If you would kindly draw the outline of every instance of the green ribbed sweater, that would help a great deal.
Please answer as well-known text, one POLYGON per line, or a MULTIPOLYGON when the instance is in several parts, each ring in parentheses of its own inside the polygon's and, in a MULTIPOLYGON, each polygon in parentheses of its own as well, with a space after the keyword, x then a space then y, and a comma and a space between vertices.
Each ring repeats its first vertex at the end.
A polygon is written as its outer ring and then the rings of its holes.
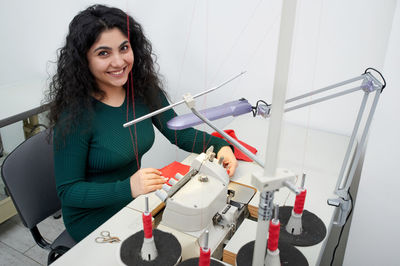
MULTIPOLYGON (((130 178, 137 170, 137 163, 129 129, 122 126, 127 120, 127 100, 119 107, 112 107, 101 102, 93 99, 94 115, 90 124, 86 123, 78 123, 65 138, 65 145, 54 145, 55 172, 58 195, 62 203, 62 209, 63 217, 66 228, 72 237, 77 241, 81 240, 125 206, 133 199, 131 193, 130 178)), ((166 123, 177 114, 171 109, 155 117, 139 122, 136 126, 138 155, 139 163, 144 153, 150 149, 154 141, 154 135, 153 123, 164 136, 172 143, 187 151, 199 153, 203 151, 203 145, 213 145, 216 151, 229 144, 223 140, 206 134, 204 140, 203 133, 192 128, 176 131, 168 129, 166 123)), ((142 100, 135 99, 135 116, 140 117, 150 112, 142 100)), ((169 104, 166 98, 162 95, 162 105, 165 106, 169 104)), ((129 110, 129 120, 132 120, 132 110, 129 110)), ((132 125, 131 130, 135 140, 135 131, 132 125)), ((55 136, 59 126, 55 125, 55 136)), ((132 103, 128 108, 132 108, 132 103)))

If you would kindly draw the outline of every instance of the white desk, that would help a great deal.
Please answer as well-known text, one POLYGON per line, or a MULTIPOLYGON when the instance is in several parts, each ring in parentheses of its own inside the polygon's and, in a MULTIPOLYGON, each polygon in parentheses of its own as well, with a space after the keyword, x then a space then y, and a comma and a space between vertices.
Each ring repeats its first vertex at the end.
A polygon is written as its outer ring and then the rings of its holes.
MULTIPOLYGON (((336 181, 349 139, 348 137, 315 130, 307 130, 302 127, 291 125, 286 125, 283 134, 281 145, 281 154, 278 166, 287 168, 300 175, 304 170, 308 176, 306 183, 308 191, 305 208, 317 214, 325 223, 329 233, 329 229, 335 208, 326 205, 326 199, 332 197, 336 181)), ((143 197, 139 197, 117 214, 56 261, 53 265, 116 265, 117 244, 99 244, 94 242, 94 238, 98 236, 100 231, 107 230, 122 240, 141 229, 139 217, 144 205, 143 197), (133 228, 136 223, 137 227, 133 228)), ((267 121, 261 118, 253 118, 246 115, 236 118, 227 128, 234 128, 238 138, 255 147, 259 150, 258 157, 263 158, 266 144, 267 126, 267 121)), ((262 169, 254 163, 239 162, 239 166, 232 180, 251 185, 251 173, 262 169)), ((317 245, 300 249, 306 257, 311 265, 315 265, 322 253, 326 238, 323 242, 317 245)), ((288 193, 288 189, 284 188, 274 195, 276 200, 281 206, 287 200, 288 205, 293 205, 294 195, 288 193)), ((154 209, 160 201, 152 194, 150 200, 150 209, 154 209)), ((232 253, 239 246, 229 242, 225 249, 229 248, 232 253)), ((192 154, 182 162, 188 164, 194 158, 192 154)), ((251 202, 254 206, 258 206, 258 199, 256 195, 251 202)), ((250 239, 251 234, 247 234, 250 239)))
POLYGON ((109 231, 112 236, 117 236, 122 240, 127 238, 131 235, 142 229, 142 217, 141 213, 125 207, 106 222, 77 244, 59 259, 51 265, 94 265, 103 266, 118 265, 117 255, 118 253, 119 243, 96 243, 95 241, 96 237, 99 237, 102 231, 109 231))
MULTIPOLYGON (((327 198, 335 198, 334 191, 341 166, 347 147, 349 141, 349 137, 325 132, 318 130, 308 129, 290 124, 285 124, 282 135, 280 150, 281 152, 278 167, 286 168, 301 176, 303 172, 307 174, 305 185, 307 189, 307 196, 305 205, 305 209, 314 213, 323 221, 327 229, 327 236, 330 234, 331 225, 336 209, 327 205, 327 198)), ((256 147, 259 151, 258 156, 264 161, 265 155, 266 137, 264 143, 259 141, 266 135, 265 131, 267 126, 265 120, 255 118, 253 121, 241 117, 236 119, 230 124, 235 130, 237 137, 244 140, 249 144, 256 147), (261 125, 257 131, 248 124, 254 125, 255 124, 261 125)), ((232 180, 240 183, 251 184, 251 173, 258 171, 262 171, 260 167, 254 163, 248 163, 240 162, 237 172, 232 180)), ((297 247, 306 257, 310 265, 318 265, 326 245, 327 237, 323 241, 316 245, 308 247, 297 247)), ((274 202, 282 206, 286 205, 294 206, 295 194, 290 192, 287 188, 283 188, 275 194, 274 202)), ((251 215, 257 217, 257 210, 259 202, 259 193, 250 201, 249 208, 251 215)), ((242 245, 231 240, 225 248, 227 252, 235 255, 242 245)), ((253 234, 243 234, 243 237, 238 237, 239 242, 246 243, 255 239, 255 233, 253 234)), ((245 232, 251 232, 255 229, 255 223, 247 223, 245 232)), ((297 185, 300 186, 301 178, 298 178, 297 185)))

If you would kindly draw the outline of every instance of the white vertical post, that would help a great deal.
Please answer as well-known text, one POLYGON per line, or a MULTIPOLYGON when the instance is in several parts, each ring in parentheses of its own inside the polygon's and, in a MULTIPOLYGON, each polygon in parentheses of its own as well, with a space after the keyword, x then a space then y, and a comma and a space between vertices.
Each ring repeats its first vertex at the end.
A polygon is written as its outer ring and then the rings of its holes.
MULTIPOLYGON (((290 64, 292 43, 296 13, 297 0, 284 0, 282 5, 279 40, 278 43, 278 52, 276 62, 271 114, 267 143, 264 173, 264 177, 274 177, 276 174, 282 120, 284 109, 290 64)), ((267 233, 271 216, 273 196, 274 192, 260 191, 260 196, 259 213, 256 238, 255 242, 252 266, 259 266, 264 265, 266 248, 268 238, 267 233), (264 204, 267 208, 264 210, 260 210, 264 204), (265 194, 265 199, 261 196, 265 194)))
POLYGON ((290 64, 291 52, 296 12, 297 0, 283 0, 278 47, 278 52, 276 61, 273 96, 272 101, 271 117, 269 127, 265 163, 264 176, 275 176, 276 172, 278 157, 282 120, 284 109, 290 64))

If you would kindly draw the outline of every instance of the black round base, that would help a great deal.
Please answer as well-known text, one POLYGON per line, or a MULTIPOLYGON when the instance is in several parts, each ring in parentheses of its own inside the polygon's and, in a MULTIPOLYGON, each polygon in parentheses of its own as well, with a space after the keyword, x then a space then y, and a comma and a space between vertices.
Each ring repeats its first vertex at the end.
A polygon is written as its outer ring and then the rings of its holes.
POLYGON ((289 206, 284 206, 279 208, 279 219, 281 224, 279 241, 290 243, 296 246, 311 246, 317 244, 322 241, 325 237, 327 231, 325 225, 319 217, 312 213, 306 210, 303 211, 302 218, 302 222, 303 230, 300 235, 292 235, 286 231, 286 226, 290 218, 292 211, 293 207, 289 206))
POLYGON ((157 258, 152 261, 146 261, 141 258, 141 249, 143 244, 144 232, 143 230, 136 233, 125 240, 121 244, 120 253, 121 261, 127 265, 144 265, 148 266, 163 265, 169 266, 176 265, 180 260, 182 251, 181 246, 176 237, 169 233, 165 232, 155 229, 153 229, 153 235, 158 254, 157 258))
MULTIPOLYGON (((279 242, 278 247, 280 253, 280 257, 281 265, 289 266, 293 265, 294 266, 307 266, 309 265, 307 260, 301 252, 296 248, 290 244, 286 243, 279 242)), ((255 241, 252 241, 241 247, 236 257, 236 266, 245 266, 252 265, 253 257, 254 245, 255 241)))
MULTIPOLYGON (((189 259, 184 261, 179 264, 179 266, 198 266, 199 264, 199 258, 191 258, 189 259)), ((210 266, 223 266, 225 265, 220 262, 211 258, 210 262, 210 266)))

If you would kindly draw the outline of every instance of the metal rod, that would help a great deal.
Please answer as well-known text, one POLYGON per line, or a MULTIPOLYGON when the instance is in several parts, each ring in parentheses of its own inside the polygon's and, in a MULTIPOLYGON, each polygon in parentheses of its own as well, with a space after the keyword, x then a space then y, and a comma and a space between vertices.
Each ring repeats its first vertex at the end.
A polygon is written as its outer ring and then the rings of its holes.
POLYGON ((286 100, 286 103, 288 103, 304 98, 311 96, 315 94, 323 92, 328 90, 333 89, 337 87, 345 85, 359 80, 364 79, 364 73, 363 75, 340 82, 323 88, 307 93, 300 95, 290 99, 286 100))
POLYGON ((275 221, 279 220, 279 204, 275 204, 274 207, 274 219, 275 221))
POLYGON ((306 174, 304 173, 302 174, 301 189, 304 189, 305 187, 305 182, 306 174))
POLYGON ((290 190, 297 195, 301 193, 301 191, 291 182, 287 180, 286 179, 283 183, 283 185, 289 189, 290 190))
POLYGON ((145 212, 148 213, 149 213, 149 201, 147 195, 145 198, 145 212))
POLYGON ((363 97, 362 100, 358 114, 353 129, 349 142, 347 149, 341 168, 338 178, 336 186, 336 190, 340 190, 341 188, 341 184, 343 180, 345 170, 348 164, 351 152, 353 148, 357 134, 366 105, 369 96, 369 92, 365 92, 363 97))
MULTIPOLYGON (((123 127, 128 127, 132 125, 142 121, 156 115, 172 108, 181 104, 185 103, 185 100, 182 100, 162 108, 153 112, 136 119, 131 121, 124 124, 123 123, 123 127)), ((227 80, 217 86, 197 94, 192 97, 196 98, 203 95, 213 91, 223 86, 237 78, 245 73, 246 73, 246 71, 242 71, 242 72, 227 80)))
POLYGON ((261 160, 256 156, 254 154, 250 152, 242 145, 237 141, 231 137, 223 131, 219 129, 215 126, 204 116, 200 113, 194 108, 191 108, 191 111, 198 117, 208 125, 223 136, 225 138, 228 140, 237 148, 254 161, 259 165, 264 168, 264 166, 261 160))
POLYGON ((265 191, 260 193, 260 199, 259 203, 258 212, 257 230, 253 255, 253 263, 256 258, 262 262, 252 265, 264 265, 265 253, 267 245, 269 226, 270 221, 272 217, 274 195, 274 191, 265 191))
POLYGON ((285 112, 288 112, 294 110, 299 109, 306 106, 321 102, 334 98, 344 95, 349 94, 358 90, 362 90, 361 86, 358 86, 353 88, 340 92, 327 96, 314 100, 301 104, 285 109, 285 112))
POLYGON ((207 229, 205 232, 204 250, 207 250, 208 248, 209 236, 209 232, 207 229))
POLYGON ((355 159, 350 172, 349 177, 344 188, 347 192, 352 182, 360 157, 365 144, 368 133, 376 107, 379 100, 380 95, 380 91, 376 91, 373 103, 370 110, 364 129, 360 142, 358 146, 356 154, 355 159))

